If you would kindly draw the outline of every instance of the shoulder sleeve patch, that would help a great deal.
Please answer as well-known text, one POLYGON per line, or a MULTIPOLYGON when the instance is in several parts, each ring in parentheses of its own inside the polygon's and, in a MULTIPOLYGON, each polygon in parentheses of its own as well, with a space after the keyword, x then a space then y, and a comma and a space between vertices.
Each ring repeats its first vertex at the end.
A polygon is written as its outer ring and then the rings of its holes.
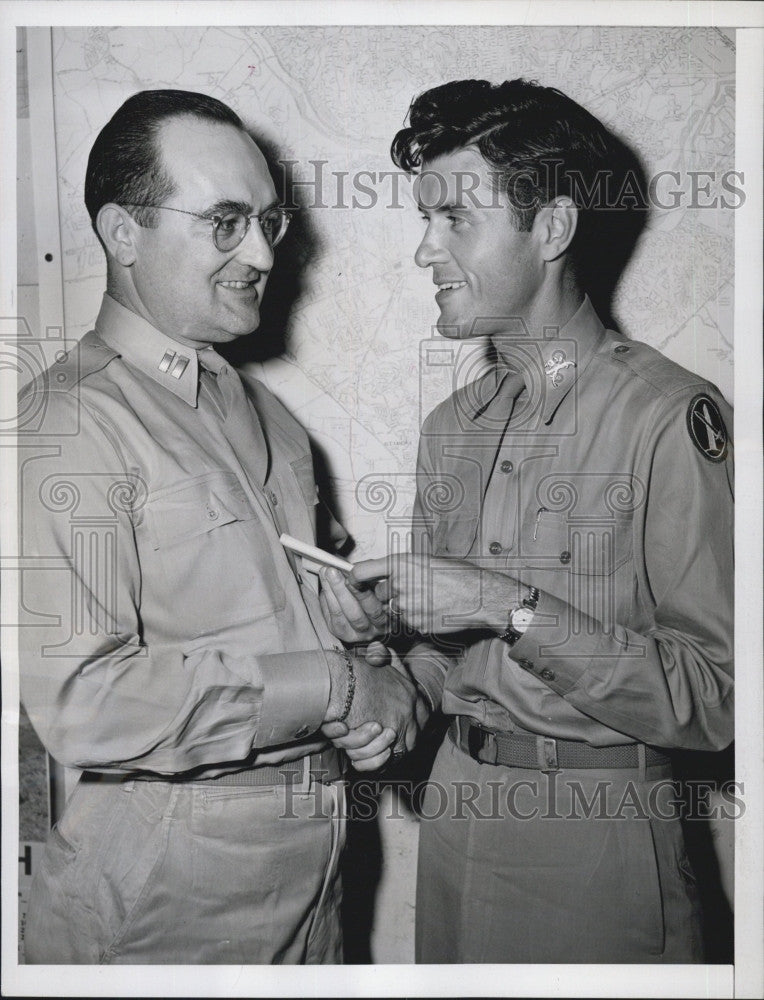
POLYGON ((706 393, 702 393, 695 396, 690 402, 687 413, 687 424, 690 437, 694 445, 706 459, 712 462, 721 462, 726 458, 728 447, 728 437, 725 425, 719 408, 715 401, 706 393))

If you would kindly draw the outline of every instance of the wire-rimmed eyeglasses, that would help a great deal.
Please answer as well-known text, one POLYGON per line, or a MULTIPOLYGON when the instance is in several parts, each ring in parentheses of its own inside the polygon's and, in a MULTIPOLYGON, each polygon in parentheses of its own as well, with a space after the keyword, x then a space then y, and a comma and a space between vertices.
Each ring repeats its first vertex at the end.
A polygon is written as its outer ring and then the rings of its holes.
POLYGON ((263 213, 250 215, 237 211, 231 211, 220 214, 202 214, 166 206, 136 203, 121 203, 128 207, 138 207, 171 211, 195 217, 212 225, 213 242, 220 252, 229 252, 237 247, 244 239, 249 229, 252 220, 257 220, 265 238, 271 247, 275 247, 283 238, 286 233, 292 214, 284 209, 276 207, 268 209, 263 213))

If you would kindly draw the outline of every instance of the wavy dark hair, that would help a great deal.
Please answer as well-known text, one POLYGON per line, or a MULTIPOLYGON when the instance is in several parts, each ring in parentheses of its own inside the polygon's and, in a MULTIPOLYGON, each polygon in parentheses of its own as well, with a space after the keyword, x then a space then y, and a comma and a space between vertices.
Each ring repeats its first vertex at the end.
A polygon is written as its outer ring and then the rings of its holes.
POLYGON ((519 78, 495 84, 484 80, 456 80, 431 89, 416 97, 408 110, 408 124, 394 136, 390 152, 397 167, 414 174, 434 158, 473 145, 491 168, 492 184, 504 191, 519 230, 528 232, 538 211, 557 196, 568 195, 579 208, 578 226, 569 253, 577 279, 585 287, 597 281, 591 270, 624 265, 645 223, 647 205, 645 174, 634 153, 595 116, 557 89, 519 78))
MULTIPOLYGON (((221 101, 203 94, 179 90, 163 89, 138 92, 124 102, 97 136, 89 157, 86 174, 84 197, 93 228, 97 235, 96 218, 102 206, 110 202, 118 204, 160 204, 175 192, 175 184, 163 165, 157 135, 162 124, 173 117, 188 116, 229 124, 244 131, 244 125, 236 113, 221 101)), ((156 212, 145 208, 126 208, 141 226, 156 226, 156 212)))

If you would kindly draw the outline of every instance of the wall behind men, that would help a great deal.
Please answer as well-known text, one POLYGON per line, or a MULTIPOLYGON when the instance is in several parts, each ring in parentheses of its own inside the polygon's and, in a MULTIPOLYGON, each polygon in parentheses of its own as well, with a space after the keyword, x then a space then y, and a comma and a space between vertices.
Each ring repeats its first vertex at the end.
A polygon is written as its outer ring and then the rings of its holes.
POLYGON ((626 335, 649 342, 680 363, 710 378, 732 398, 733 212, 720 204, 737 198, 722 187, 722 175, 734 169, 734 34, 712 29, 453 27, 330 27, 233 28, 56 28, 53 32, 54 86, 67 337, 78 338, 94 323, 106 267, 81 200, 87 154, 97 131, 127 96, 143 88, 172 87, 204 91, 231 105, 277 158, 288 160, 303 211, 281 248, 266 298, 270 327, 256 334, 251 350, 278 354, 259 369, 263 378, 296 413, 325 452, 340 515, 364 554, 378 554, 386 545, 383 512, 403 517, 411 498, 411 480, 420 418, 451 390, 453 379, 474 378, 473 351, 431 350, 432 327, 437 315, 429 272, 417 270, 412 260, 422 229, 407 180, 382 175, 394 169, 387 151, 414 94, 450 79, 527 77, 558 87, 589 108, 636 149, 651 177, 657 177, 654 201, 674 208, 657 207, 618 291, 614 311, 626 335), (386 478, 398 498, 369 488, 369 476, 386 478))
MULTIPOLYGON (((624 334, 646 341, 683 365, 708 377, 732 400, 734 207, 741 201, 734 169, 734 32, 715 29, 572 27, 326 27, 53 28, 53 79, 66 338, 72 343, 93 325, 104 286, 106 264, 85 212, 82 195, 87 156, 96 134, 121 103, 137 90, 167 87, 203 91, 231 105, 275 160, 287 161, 301 210, 281 247, 266 295, 264 323, 238 357, 283 400, 308 429, 320 453, 334 510, 356 541, 355 556, 383 554, 393 533, 404 533, 413 498, 413 473, 420 420, 456 384, 474 378, 482 362, 482 346, 446 343, 432 331, 437 314, 430 274, 415 267, 412 256, 423 231, 407 180, 393 175, 388 149, 414 95, 448 80, 475 76, 496 82, 521 75, 562 89, 609 125, 638 153, 652 183, 653 207, 646 230, 617 290, 613 312, 624 334)), ((376 961, 409 961, 414 831, 403 825, 382 825, 382 847, 398 859, 382 876, 380 905, 393 915, 387 937, 377 940, 376 961)), ((34 253, 20 256, 20 284, 36 285, 34 253)), ((723 869, 731 867, 731 831, 719 833, 723 869)))

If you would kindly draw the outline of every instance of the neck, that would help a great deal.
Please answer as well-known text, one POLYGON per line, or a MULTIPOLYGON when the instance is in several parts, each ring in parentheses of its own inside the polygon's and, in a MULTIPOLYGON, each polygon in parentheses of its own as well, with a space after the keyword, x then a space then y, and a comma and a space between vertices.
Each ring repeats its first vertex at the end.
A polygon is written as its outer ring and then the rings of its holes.
POLYGON ((583 291, 577 286, 559 285, 536 299, 522 319, 524 325, 521 330, 508 328, 505 332, 493 335, 491 339, 499 361, 508 361, 519 339, 541 340, 549 338, 550 328, 559 330, 568 323, 583 303, 585 296, 583 291))
POLYGON ((144 305, 134 285, 130 281, 120 280, 119 273, 110 268, 107 272, 107 279, 106 292, 121 305, 143 319, 166 336, 187 348, 194 350, 210 346, 209 342, 198 342, 179 335, 175 330, 165 329, 144 305))

